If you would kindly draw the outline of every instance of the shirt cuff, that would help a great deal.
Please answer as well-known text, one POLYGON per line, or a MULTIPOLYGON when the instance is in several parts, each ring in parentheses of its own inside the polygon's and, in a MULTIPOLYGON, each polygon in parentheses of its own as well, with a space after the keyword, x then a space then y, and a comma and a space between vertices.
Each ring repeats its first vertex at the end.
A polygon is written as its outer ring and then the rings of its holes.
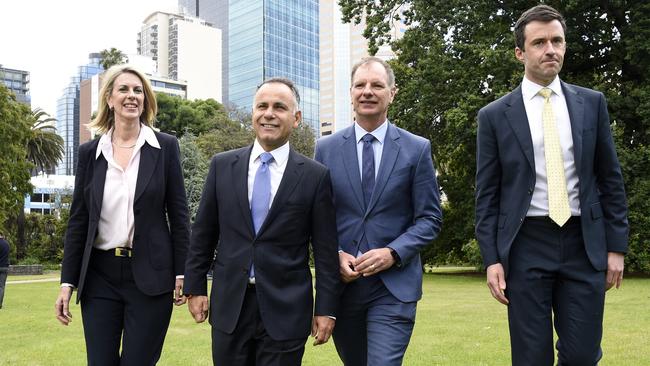
POLYGON ((60 286, 61 288, 65 287, 69 287, 73 289, 74 291, 75 287, 75 286, 69 283, 61 283, 60 286))
POLYGON ((176 279, 184 279, 184 275, 178 275, 177 274, 176 279))

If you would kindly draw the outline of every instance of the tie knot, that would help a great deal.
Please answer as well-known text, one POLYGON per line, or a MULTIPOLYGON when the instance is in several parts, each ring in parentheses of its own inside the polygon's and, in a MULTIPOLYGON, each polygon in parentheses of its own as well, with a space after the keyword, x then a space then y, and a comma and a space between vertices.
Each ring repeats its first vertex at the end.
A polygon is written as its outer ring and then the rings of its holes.
POLYGON ((362 141, 365 143, 372 143, 375 139, 375 138, 372 134, 368 133, 362 137, 362 141))
POLYGON ((543 97, 548 101, 552 93, 552 90, 549 88, 543 88, 537 93, 543 97))
POLYGON ((268 152, 263 152, 265 153, 260 154, 260 160, 262 164, 267 164, 273 160, 273 156, 272 154, 268 152))

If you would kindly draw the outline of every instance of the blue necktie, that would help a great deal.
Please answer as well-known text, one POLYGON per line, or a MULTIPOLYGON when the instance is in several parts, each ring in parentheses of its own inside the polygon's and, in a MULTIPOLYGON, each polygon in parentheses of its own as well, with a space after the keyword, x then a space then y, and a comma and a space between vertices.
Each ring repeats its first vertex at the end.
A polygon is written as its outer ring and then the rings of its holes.
MULTIPOLYGON (((362 137, 363 144, 362 157, 362 188, 366 211, 368 208, 369 204, 375 184, 375 171, 374 150, 371 143, 376 139, 372 134, 367 134, 362 137)), ((359 248, 360 253, 364 253, 369 250, 368 242, 364 234, 361 240, 359 248)))
MULTIPOLYGON (((269 163, 273 160, 273 156, 269 152, 265 152, 260 155, 260 165, 257 170, 254 181, 251 202, 251 212, 255 233, 257 234, 265 219, 269 210, 271 195, 271 183, 269 167, 269 163)), ((254 266, 252 262, 251 263, 250 273, 249 277, 254 279, 254 266)))
POLYGON ((362 157, 362 188, 366 210, 368 207, 375 183, 375 170, 374 151, 371 143, 376 139, 372 134, 367 134, 362 137, 363 144, 362 157))

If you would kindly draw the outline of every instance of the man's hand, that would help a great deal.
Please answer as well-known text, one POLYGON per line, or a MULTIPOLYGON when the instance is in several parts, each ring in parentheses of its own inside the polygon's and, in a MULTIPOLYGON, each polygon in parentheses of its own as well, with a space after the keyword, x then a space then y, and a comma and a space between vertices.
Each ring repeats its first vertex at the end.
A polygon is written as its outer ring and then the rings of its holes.
POLYGON ((184 279, 182 278, 176 278, 175 282, 174 299, 174 303, 177 307, 186 303, 186 299, 182 294, 184 279))
POLYGON ((343 251, 339 252, 340 272, 341 277, 343 282, 348 283, 353 281, 359 278, 360 274, 355 269, 354 265, 355 261, 355 257, 343 251))
POLYGON ((612 252, 608 252, 608 264, 606 280, 606 290, 610 289, 615 285, 617 289, 621 286, 623 280, 624 260, 624 256, 622 253, 612 252))
POLYGON ((204 295, 198 296, 189 296, 187 300, 188 304, 188 309, 194 319, 198 324, 206 320, 208 316, 209 307, 208 302, 208 297, 204 295))
POLYGON ((355 270, 363 276, 365 277, 373 275, 388 269, 396 262, 392 255, 390 248, 380 248, 374 249, 368 251, 356 259, 354 265, 355 270))
POLYGON ((335 320, 327 316, 313 316, 311 336, 315 338, 313 345, 316 346, 322 344, 327 343, 332 333, 335 324, 335 320))
POLYGON ((72 321, 72 315, 69 310, 69 303, 73 292, 73 288, 66 286, 60 287, 60 292, 56 300, 55 305, 55 314, 60 323, 66 326, 72 321))
POLYGON ((505 275, 503 267, 500 263, 496 263, 489 266, 486 271, 487 273, 487 284, 493 297, 502 304, 507 305, 509 302, 504 293, 506 286, 505 275))

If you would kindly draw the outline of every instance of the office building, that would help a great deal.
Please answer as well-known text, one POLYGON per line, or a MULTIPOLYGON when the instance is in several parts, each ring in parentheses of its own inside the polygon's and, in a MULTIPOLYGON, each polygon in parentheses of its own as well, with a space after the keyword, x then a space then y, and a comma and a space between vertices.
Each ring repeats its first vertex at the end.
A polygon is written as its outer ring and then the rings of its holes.
POLYGON ((146 18, 138 35, 138 54, 150 57, 156 62, 157 69, 153 74, 164 78, 186 82, 187 99, 205 99, 212 98, 222 103, 222 84, 221 75, 222 71, 221 52, 221 30, 214 27, 204 20, 188 16, 159 12, 155 12, 146 18))
POLYGON ((16 100, 31 107, 31 98, 29 93, 30 73, 26 71, 2 67, 0 64, 0 81, 11 91, 16 95, 16 100))
POLYGON ((75 175, 78 156, 78 148, 80 140, 80 85, 82 80, 85 80, 103 71, 103 67, 100 65, 101 57, 100 53, 90 53, 88 64, 78 67, 77 74, 71 77, 70 83, 64 89, 62 95, 58 100, 57 107, 56 123, 57 133, 64 139, 64 152, 63 159, 57 167, 56 172, 60 175, 75 175))
POLYGON ((227 83, 225 100, 231 105, 245 111, 251 111, 253 97, 257 86, 264 80, 271 77, 285 77, 294 81, 301 95, 301 107, 304 122, 310 126, 318 137, 320 128, 319 117, 319 2, 315 0, 252 0, 248 1, 218 0, 207 1, 195 0, 180 0, 179 5, 194 16, 214 21, 224 29, 227 56, 224 57, 224 72, 228 73, 224 79, 227 83))

